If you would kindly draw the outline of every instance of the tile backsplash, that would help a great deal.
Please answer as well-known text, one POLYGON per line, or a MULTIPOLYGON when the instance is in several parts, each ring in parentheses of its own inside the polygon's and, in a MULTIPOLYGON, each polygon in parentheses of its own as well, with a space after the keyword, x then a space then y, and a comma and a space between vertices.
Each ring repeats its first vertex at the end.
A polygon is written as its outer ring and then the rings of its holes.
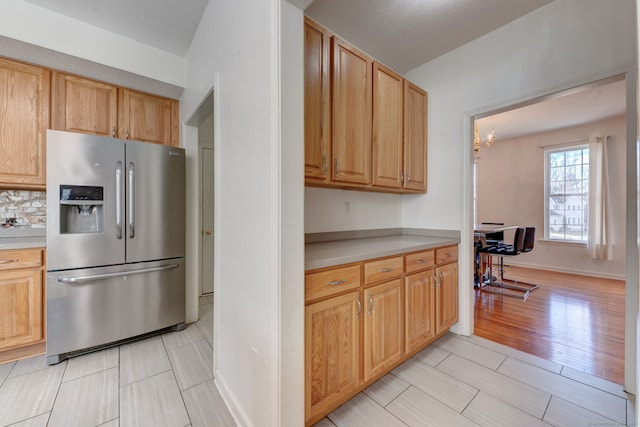
POLYGON ((8 224, 14 222, 11 218, 15 218, 15 226, 23 228, 41 228, 46 226, 46 192, 13 190, 0 190, 0 225, 8 224))

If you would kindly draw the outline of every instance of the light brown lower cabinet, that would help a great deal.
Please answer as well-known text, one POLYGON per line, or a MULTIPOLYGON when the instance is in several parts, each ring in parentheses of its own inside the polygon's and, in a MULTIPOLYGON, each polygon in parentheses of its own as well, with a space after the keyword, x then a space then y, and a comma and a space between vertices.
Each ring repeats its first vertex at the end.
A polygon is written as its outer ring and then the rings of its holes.
POLYGON ((360 292, 356 291, 308 305, 305 311, 305 406, 308 419, 325 413, 349 396, 360 382, 360 343, 360 323, 359 318, 362 311, 360 292))
POLYGON ((458 319, 457 245, 444 247, 306 272, 305 281, 305 417, 307 426, 311 425, 445 333, 458 319))
POLYGON ((43 280, 43 253, 41 249, 27 249, 23 250, 10 250, 0 251, 0 352, 13 349, 38 342, 44 339, 43 280))
POLYGON ((367 308, 364 315, 364 381, 381 376, 401 360, 404 354, 403 341, 404 336, 403 319, 404 305, 402 279, 398 279, 393 281, 365 289, 364 294, 364 303, 367 308))

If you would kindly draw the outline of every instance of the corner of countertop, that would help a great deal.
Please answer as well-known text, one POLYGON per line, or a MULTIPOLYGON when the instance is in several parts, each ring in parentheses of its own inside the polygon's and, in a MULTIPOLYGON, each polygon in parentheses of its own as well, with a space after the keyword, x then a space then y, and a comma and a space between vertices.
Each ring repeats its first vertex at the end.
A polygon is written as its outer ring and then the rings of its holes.
POLYGON ((11 228, 0 228, 0 249, 22 249, 42 247, 46 247, 46 228, 42 227, 15 227, 11 228))

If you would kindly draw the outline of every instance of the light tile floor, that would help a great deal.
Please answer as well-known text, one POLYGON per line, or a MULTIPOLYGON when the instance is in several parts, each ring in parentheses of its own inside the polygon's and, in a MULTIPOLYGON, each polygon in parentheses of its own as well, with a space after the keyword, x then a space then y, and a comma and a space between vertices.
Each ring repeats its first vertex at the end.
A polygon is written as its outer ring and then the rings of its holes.
POLYGON ((478 337, 463 337, 450 334, 441 338, 320 421, 314 427, 465 426, 606 426, 635 425, 635 398, 625 392, 621 386, 504 346, 478 337))
POLYGON ((213 352, 212 348, 213 314, 213 296, 205 296, 200 299, 200 320, 180 332, 173 332, 70 359, 54 366, 47 366, 44 355, 0 365, 0 426, 41 427, 82 427, 169 426, 183 427, 236 426, 213 382, 213 352))
MULTIPOLYGON (((626 394, 621 386, 477 337, 460 337, 450 333, 413 357, 316 424, 320 427, 459 426, 606 426, 635 425, 634 398, 626 394)), ((71 359, 54 366, 46 366, 44 355, 0 365, 0 426, 31 427, 94 427, 143 426, 210 427, 235 425, 213 382, 212 363, 213 299, 208 295, 200 299, 200 321, 179 332, 174 332, 71 359)))

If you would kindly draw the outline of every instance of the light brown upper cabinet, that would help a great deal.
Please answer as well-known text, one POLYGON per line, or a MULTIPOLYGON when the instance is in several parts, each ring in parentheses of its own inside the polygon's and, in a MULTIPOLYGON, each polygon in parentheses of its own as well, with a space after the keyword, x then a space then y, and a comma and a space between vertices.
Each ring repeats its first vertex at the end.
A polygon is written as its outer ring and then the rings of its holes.
POLYGON ((374 61, 373 68, 373 152, 372 156, 373 176, 372 180, 374 186, 397 188, 403 188, 403 101, 404 80, 401 76, 378 63, 374 61))
POLYGON ((329 82, 330 34, 311 20, 305 17, 304 32, 304 121, 305 155, 305 177, 307 181, 326 182, 329 178, 328 164, 330 160, 329 146, 330 140, 330 91, 329 82))
POLYGON ((427 171, 426 167, 427 161, 427 93, 423 90, 405 79, 404 84, 404 164, 405 168, 404 177, 404 188, 424 192, 427 190, 427 171))
POLYGON ((333 160, 331 167, 332 173, 332 180, 337 182, 366 185, 370 183, 371 149, 372 86, 372 59, 367 55, 334 36, 332 42, 332 138, 331 149, 333 160))
POLYGON ((42 68, 0 58, 0 188, 25 189, 43 189, 45 185, 45 138, 46 130, 49 126, 50 82, 50 71, 42 68))
POLYGON ((388 68, 376 62, 369 56, 311 20, 305 17, 304 30, 304 55, 305 185, 312 186, 395 193, 413 193, 426 192, 427 129, 427 93, 388 68))
POLYGON ((52 111, 52 128, 58 130, 86 133, 104 136, 117 137, 117 100, 118 90, 117 86, 62 73, 53 72, 52 111))
POLYGON ((135 91, 101 82, 54 71, 53 82, 52 117, 52 129, 62 130, 143 141, 173 146, 179 146, 178 113, 178 101, 135 91))
POLYGON ((121 88, 119 95, 118 122, 119 126, 119 134, 121 138, 137 140, 172 146, 179 146, 178 115, 178 102, 174 100, 121 88))

